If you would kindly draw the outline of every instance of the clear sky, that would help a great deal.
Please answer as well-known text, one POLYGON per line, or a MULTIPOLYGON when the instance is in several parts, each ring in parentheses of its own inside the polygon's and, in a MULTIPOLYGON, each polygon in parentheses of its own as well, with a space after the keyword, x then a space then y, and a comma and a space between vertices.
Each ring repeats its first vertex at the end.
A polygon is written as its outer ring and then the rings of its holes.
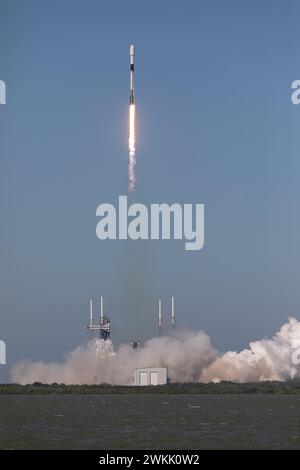
POLYGON ((0 78, 7 84, 7 104, 0 108, 0 335, 7 343, 9 364, 23 357, 59 361, 64 352, 85 341, 89 298, 104 295, 105 308, 112 318, 112 336, 115 343, 137 339, 143 340, 154 335, 157 297, 163 298, 165 316, 171 294, 176 296, 177 323, 185 327, 205 330, 220 351, 245 347, 249 341, 273 334, 290 314, 300 318, 299 199, 300 108, 291 104, 291 82, 300 78, 299 34, 299 2, 270 0, 108 1, 0 0, 0 78), (103 202, 116 203, 119 195, 127 193, 129 73, 129 46, 133 42, 136 47, 137 160, 137 189, 131 200, 144 203, 205 203, 205 246, 200 252, 185 252, 183 242, 162 241, 134 242, 96 240, 96 206, 103 202))

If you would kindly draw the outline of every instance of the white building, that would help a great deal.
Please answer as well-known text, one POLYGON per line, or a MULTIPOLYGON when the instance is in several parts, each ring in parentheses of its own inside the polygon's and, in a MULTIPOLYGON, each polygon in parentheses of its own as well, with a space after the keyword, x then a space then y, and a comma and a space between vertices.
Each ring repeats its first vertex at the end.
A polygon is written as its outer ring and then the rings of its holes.
POLYGON ((2 340, 0 340, 0 365, 5 365, 6 363, 6 345, 4 341, 2 340))
POLYGON ((146 368, 135 368, 135 379, 134 386, 161 385, 167 384, 167 368, 161 367, 150 367, 146 368))

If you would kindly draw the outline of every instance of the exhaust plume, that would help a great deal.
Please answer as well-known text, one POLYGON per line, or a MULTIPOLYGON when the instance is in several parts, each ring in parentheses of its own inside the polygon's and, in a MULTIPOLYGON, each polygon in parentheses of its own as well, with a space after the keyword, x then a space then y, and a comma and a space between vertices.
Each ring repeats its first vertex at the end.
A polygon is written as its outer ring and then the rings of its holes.
POLYGON ((64 362, 58 363, 33 362, 24 360, 17 363, 13 366, 11 378, 13 382, 23 384, 32 383, 36 381, 49 384, 54 382, 69 384, 84 384, 107 383, 115 385, 133 385, 134 367, 167 367, 169 380, 176 383, 201 382, 218 382, 224 380, 238 382, 261 381, 275 380, 282 381, 295 378, 300 378, 300 322, 293 318, 289 318, 288 322, 282 326, 272 339, 265 339, 249 343, 249 348, 239 352, 231 351, 219 355, 212 345, 209 337, 202 331, 197 332, 176 330, 171 336, 157 337, 148 340, 143 347, 134 350, 129 345, 122 345, 115 351, 110 340, 105 341, 97 339, 90 340, 85 347, 80 346, 65 356, 64 362), (101 359, 99 364, 99 348, 101 352, 101 359))
POLYGON ((128 168, 129 184, 129 190, 130 192, 134 191, 135 187, 136 180, 135 169, 136 162, 135 153, 135 105, 131 104, 129 108, 129 164, 128 168))

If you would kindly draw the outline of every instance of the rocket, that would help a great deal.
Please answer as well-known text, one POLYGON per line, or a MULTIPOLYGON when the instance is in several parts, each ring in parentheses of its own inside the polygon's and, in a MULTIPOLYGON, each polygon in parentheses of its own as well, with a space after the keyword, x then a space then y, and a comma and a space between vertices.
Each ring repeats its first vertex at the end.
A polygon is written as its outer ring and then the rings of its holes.
POLYGON ((159 336, 161 336, 162 328, 162 316, 161 303, 161 299, 159 299, 158 304, 158 330, 159 336))
POLYGON ((135 53, 135 49, 134 45, 130 45, 130 105, 134 105, 135 104, 134 85, 134 69, 135 53))
POLYGON ((174 300, 174 296, 172 296, 171 299, 171 323, 173 328, 175 328, 176 325, 175 320, 175 315, 174 300))
POLYGON ((135 108, 135 102, 134 79, 134 69, 135 53, 135 49, 134 45, 130 45, 130 50, 129 48, 130 56, 130 93, 129 116, 129 135, 128 144, 129 156, 128 165, 129 187, 129 191, 134 191, 135 187, 136 180, 135 169, 136 162, 135 151, 135 129, 136 125, 135 108))
POLYGON ((101 296, 100 299, 100 325, 103 325, 104 321, 103 305, 103 296, 101 296))

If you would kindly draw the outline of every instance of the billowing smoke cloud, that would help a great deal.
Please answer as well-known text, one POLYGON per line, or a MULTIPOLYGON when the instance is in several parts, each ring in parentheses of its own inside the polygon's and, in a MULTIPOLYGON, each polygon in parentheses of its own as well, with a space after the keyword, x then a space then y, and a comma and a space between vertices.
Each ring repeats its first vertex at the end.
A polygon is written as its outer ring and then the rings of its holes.
POLYGON ((177 331, 174 336, 156 337, 148 340, 143 347, 135 350, 128 345, 121 345, 115 353, 111 341, 102 342, 105 347, 105 351, 99 349, 99 340, 91 340, 86 347, 79 347, 67 354, 64 363, 50 363, 22 361, 15 364, 12 370, 12 381, 23 384, 37 381, 45 383, 85 384, 102 383, 133 385, 134 368, 157 366, 167 367, 169 377, 172 382, 193 382, 198 381, 202 370, 216 359, 217 354, 212 347, 208 336, 201 331, 193 332, 177 331))
POLYGON ((300 376, 300 322, 293 318, 289 318, 287 323, 282 326, 272 339, 265 339, 249 343, 249 348, 239 352, 227 352, 213 362, 207 369, 203 371, 202 378, 203 382, 226 380, 238 382, 277 380, 282 381, 295 378, 300 376))
POLYGON ((86 384, 103 383, 122 385, 133 385, 134 367, 167 367, 170 381, 183 383, 190 382, 205 382, 227 380, 238 382, 276 380, 284 381, 291 378, 300 377, 300 322, 291 317, 271 339, 266 339, 250 343, 249 348, 239 352, 227 352, 220 356, 213 347, 209 338, 204 332, 176 331, 173 335, 148 340, 143 347, 136 350, 127 345, 121 345, 115 353, 112 343, 108 341, 100 347, 99 341, 95 339, 90 341, 86 347, 79 347, 67 354, 63 363, 50 363, 23 361, 16 363, 12 370, 12 381, 21 384, 32 383, 36 381, 44 383, 86 384))

